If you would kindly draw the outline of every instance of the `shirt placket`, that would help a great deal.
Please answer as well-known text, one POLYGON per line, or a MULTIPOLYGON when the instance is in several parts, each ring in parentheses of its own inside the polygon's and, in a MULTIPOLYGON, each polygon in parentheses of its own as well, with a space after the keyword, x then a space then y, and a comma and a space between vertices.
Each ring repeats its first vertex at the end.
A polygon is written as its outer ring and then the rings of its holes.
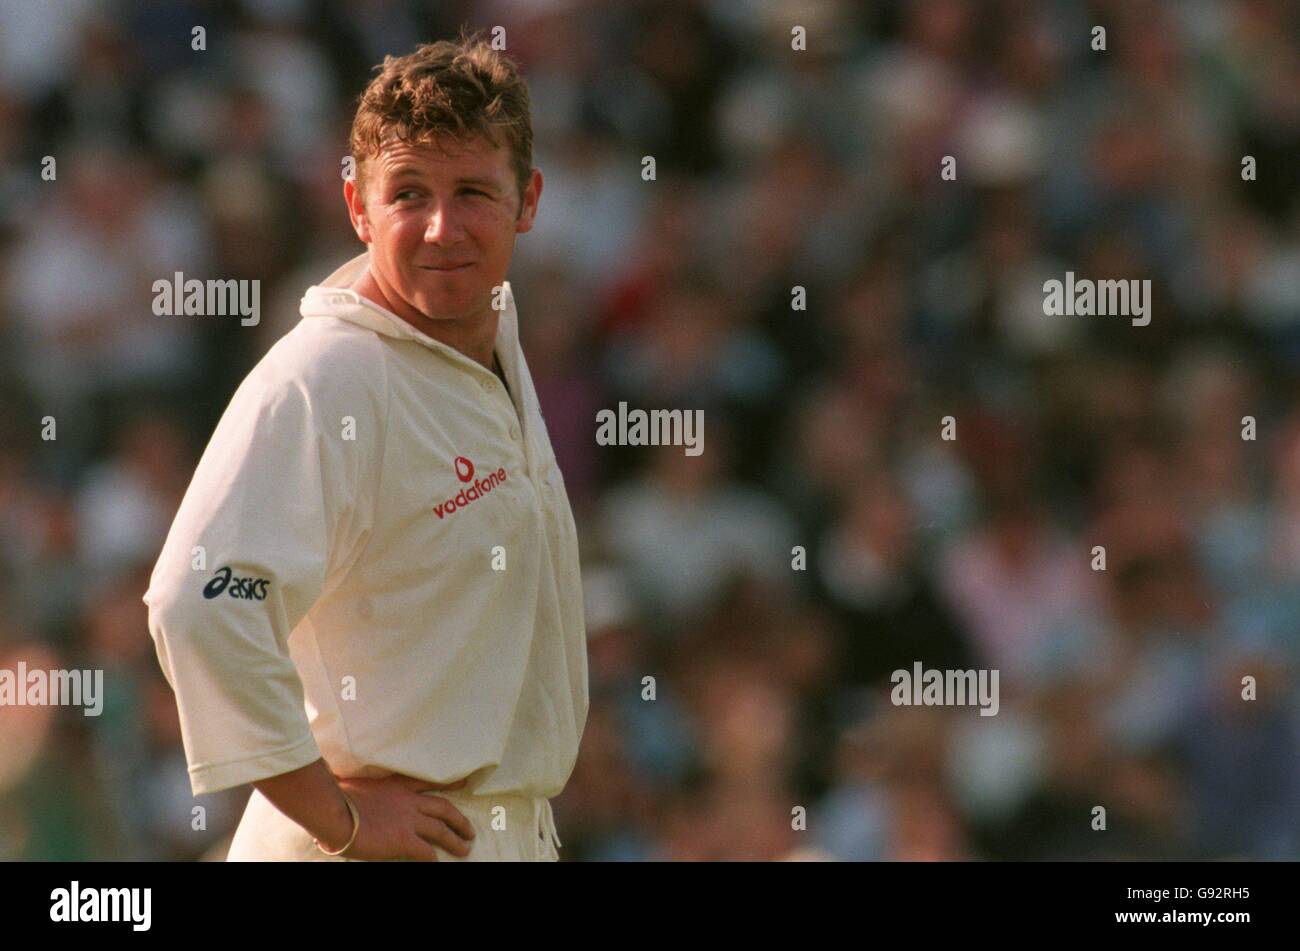
POLYGON ((485 371, 479 377, 479 385, 488 400, 494 401, 494 408, 507 416, 506 429, 510 438, 518 447, 525 460, 525 466, 530 480, 534 473, 534 461, 528 445, 527 434, 522 421, 523 414, 516 405, 506 389, 493 372, 485 371), (507 405, 508 409, 501 407, 501 400, 507 405))

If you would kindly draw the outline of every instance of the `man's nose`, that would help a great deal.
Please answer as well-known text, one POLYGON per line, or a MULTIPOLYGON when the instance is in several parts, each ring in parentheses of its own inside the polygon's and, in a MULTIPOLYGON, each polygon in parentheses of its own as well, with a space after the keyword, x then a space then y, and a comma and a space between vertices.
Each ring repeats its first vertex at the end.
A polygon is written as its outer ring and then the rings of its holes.
POLYGON ((441 244, 450 244, 458 240, 463 230, 454 213, 443 203, 434 208, 429 218, 424 237, 427 242, 441 244))

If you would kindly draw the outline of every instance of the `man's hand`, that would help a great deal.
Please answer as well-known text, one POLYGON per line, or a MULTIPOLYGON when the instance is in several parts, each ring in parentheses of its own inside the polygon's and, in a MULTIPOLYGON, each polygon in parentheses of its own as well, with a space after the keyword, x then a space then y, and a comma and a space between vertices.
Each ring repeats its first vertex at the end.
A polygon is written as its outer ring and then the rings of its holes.
MULTIPOLYGON (((454 855, 465 858, 469 853, 475 832, 469 820, 446 798, 428 795, 432 791, 461 789, 465 784, 465 779, 451 785, 439 785, 400 773, 377 779, 350 778, 338 780, 339 787, 351 798, 361 817, 356 840, 343 856, 347 858, 371 861, 397 860, 438 861, 434 844, 454 855)), ((328 848, 339 848, 344 841, 323 844, 328 848)))
POLYGON ((467 857, 475 833, 468 819, 445 798, 428 795, 433 791, 461 789, 466 780, 444 786, 397 773, 378 779, 336 778, 321 758, 305 767, 254 782, 255 787, 282 813, 315 836, 325 849, 335 851, 349 841, 354 824, 340 789, 350 797, 361 816, 356 838, 343 857, 372 861, 395 860, 437 861, 435 844, 453 855, 467 857))

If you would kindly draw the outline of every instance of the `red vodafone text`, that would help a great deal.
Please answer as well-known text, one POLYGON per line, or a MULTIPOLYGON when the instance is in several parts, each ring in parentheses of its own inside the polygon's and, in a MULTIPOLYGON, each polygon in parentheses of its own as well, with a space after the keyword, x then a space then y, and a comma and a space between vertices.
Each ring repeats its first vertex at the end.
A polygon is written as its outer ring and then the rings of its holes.
POLYGON ((505 468, 498 468, 495 472, 491 472, 486 478, 474 480, 472 484, 462 489, 453 497, 433 507, 433 510, 440 520, 485 495, 506 480, 507 476, 505 468))

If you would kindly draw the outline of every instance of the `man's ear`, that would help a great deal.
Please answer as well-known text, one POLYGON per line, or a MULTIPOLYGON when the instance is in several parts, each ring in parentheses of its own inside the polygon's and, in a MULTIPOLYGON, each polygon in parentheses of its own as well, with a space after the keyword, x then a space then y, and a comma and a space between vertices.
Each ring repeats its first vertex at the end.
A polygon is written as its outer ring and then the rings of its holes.
POLYGON ((533 168, 528 183, 524 190, 516 225, 516 233, 526 233, 532 229, 543 184, 543 178, 540 169, 533 168))
POLYGON ((360 189, 354 180, 344 179, 344 196, 352 225, 359 239, 366 244, 371 244, 370 228, 364 200, 360 189))

